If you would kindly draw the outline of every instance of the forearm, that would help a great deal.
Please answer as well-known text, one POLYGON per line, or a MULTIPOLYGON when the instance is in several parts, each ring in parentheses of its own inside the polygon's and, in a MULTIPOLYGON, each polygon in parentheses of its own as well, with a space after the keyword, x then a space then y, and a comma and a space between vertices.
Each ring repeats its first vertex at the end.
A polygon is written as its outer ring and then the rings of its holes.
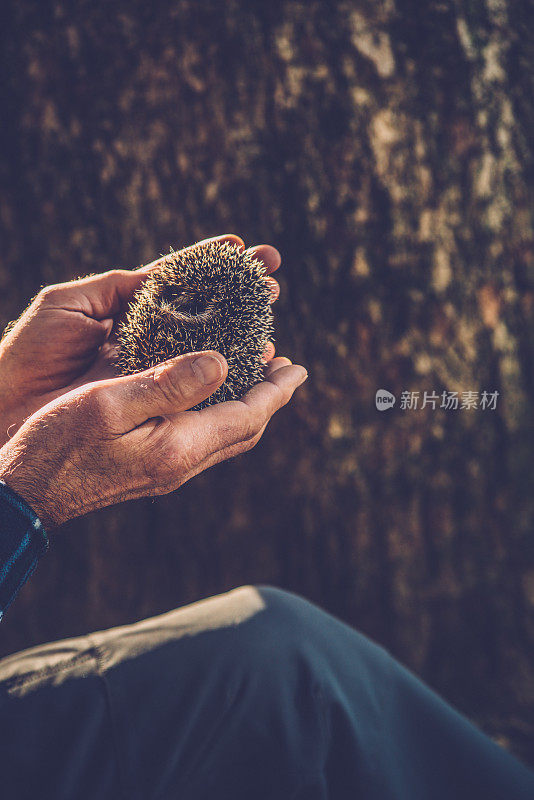
POLYGON ((0 449, 7 442, 20 425, 25 415, 23 395, 22 395, 14 378, 14 372, 10 365, 10 354, 6 352, 5 341, 0 344, 0 449))
POLYGON ((16 410, 10 403, 9 405, 7 398, 0 393, 0 448, 2 448, 9 440, 19 427, 24 418, 20 411, 16 410))

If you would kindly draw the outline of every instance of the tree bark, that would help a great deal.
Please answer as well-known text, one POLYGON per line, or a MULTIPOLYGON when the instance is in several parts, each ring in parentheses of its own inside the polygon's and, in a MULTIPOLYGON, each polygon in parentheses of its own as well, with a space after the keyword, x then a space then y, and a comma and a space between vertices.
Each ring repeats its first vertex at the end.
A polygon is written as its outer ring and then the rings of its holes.
POLYGON ((169 250, 213 234, 234 231, 251 243, 273 242, 283 253, 282 296, 277 306, 277 351, 308 367, 311 377, 289 408, 277 415, 256 450, 232 463, 220 465, 170 497, 133 503, 76 521, 54 537, 51 551, 2 624, 3 654, 38 642, 134 620, 245 582, 270 582, 302 593, 384 644, 485 729, 534 764, 533 715, 534 502, 532 488, 534 365, 534 247, 533 188, 534 68, 530 3, 525 0, 394 0, 346 2, 272 0, 264 3, 179 0, 84 2, 10 0, 2 10, 3 60, 0 189, 0 322, 12 320, 41 285, 116 266, 137 266, 169 250), (420 408, 423 392, 499 391, 497 410, 420 408), (378 388, 386 388, 398 398, 393 410, 378 413, 373 402, 378 388), (418 410, 400 408, 402 391, 421 392, 418 410))

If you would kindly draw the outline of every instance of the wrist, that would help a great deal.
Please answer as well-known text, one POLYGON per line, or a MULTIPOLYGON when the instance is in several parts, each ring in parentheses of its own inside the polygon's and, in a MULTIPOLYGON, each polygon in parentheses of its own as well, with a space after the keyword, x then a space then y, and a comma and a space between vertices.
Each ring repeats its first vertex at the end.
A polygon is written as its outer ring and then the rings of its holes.
POLYGON ((10 350, 6 345, 6 339, 0 343, 0 448, 4 445, 14 434, 27 416, 32 413, 30 405, 30 394, 24 389, 25 385, 18 367, 11 356, 10 350))
POLYGON ((50 530, 59 524, 57 512, 50 500, 52 493, 43 478, 41 471, 21 463, 19 458, 9 452, 8 446, 0 448, 0 479, 9 488, 25 501, 39 519, 46 530, 50 530))
POLYGON ((20 392, 16 392, 13 387, 6 378, 5 369, 0 368, 0 448, 11 438, 22 423, 23 419, 28 415, 26 399, 20 392))
POLYGON ((47 551, 49 544, 48 537, 40 519, 22 497, 0 479, 0 528, 2 535, 0 539, 0 601, 0 620, 18 592, 35 569, 39 560, 47 551))
POLYGON ((16 431, 20 424, 18 421, 18 416, 19 416, 13 407, 4 401, 0 394, 0 448, 5 445, 16 431))

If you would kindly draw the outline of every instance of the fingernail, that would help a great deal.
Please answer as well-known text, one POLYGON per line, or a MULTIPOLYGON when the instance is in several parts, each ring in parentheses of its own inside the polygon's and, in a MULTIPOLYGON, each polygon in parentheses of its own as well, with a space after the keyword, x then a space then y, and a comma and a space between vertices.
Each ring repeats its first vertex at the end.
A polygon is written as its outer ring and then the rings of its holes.
POLYGON ((197 378, 202 384, 206 385, 213 384, 221 379, 223 372, 221 361, 217 357, 209 355, 204 355, 195 359, 192 363, 192 368, 197 378))

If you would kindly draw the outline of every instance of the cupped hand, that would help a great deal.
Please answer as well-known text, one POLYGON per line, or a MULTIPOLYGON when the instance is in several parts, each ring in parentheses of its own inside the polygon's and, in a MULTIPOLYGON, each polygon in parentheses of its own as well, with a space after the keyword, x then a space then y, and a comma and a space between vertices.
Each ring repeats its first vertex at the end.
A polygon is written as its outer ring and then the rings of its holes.
POLYGON ((129 499, 167 493, 177 488, 195 475, 216 463, 244 452, 256 444, 273 414, 289 401, 294 391, 308 377, 305 369, 277 356, 265 368, 265 380, 257 384, 239 400, 225 402, 195 411, 189 410, 212 394, 226 379, 228 365, 222 355, 210 350, 199 354, 187 354, 136 375, 101 380, 70 391, 40 409, 27 419, 17 432, 0 450, 0 477, 31 505, 47 530, 93 510, 129 499))
MULTIPOLYGON (((0 342, 0 446, 12 436, 27 417, 56 398, 84 384, 109 378, 115 375, 113 365, 116 355, 116 330, 118 322, 136 292, 151 272, 158 269, 163 259, 134 271, 117 269, 102 274, 44 288, 0 342)), ((249 249, 257 260, 263 262, 266 276, 275 271, 280 265, 280 255, 276 249, 268 245, 259 245, 249 249)), ((244 247, 241 237, 229 234, 215 238, 219 241, 228 241, 244 247)), ((279 286, 275 279, 268 277, 272 287, 272 303, 279 296, 279 286)), ((274 356, 274 348, 271 342, 265 354, 266 363, 274 356)))

